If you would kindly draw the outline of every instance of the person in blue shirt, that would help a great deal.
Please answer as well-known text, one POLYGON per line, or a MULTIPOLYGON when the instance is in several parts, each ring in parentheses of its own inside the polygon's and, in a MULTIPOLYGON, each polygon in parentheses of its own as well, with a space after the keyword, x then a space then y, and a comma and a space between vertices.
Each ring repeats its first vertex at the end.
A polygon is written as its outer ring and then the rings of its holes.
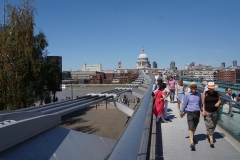
POLYGON ((196 141, 194 138, 194 135, 198 125, 200 116, 200 112, 202 111, 202 106, 201 93, 197 92, 197 86, 196 82, 191 82, 190 85, 190 92, 185 94, 185 95, 182 106, 181 105, 180 112, 180 117, 182 118, 184 115, 184 111, 188 112, 187 113, 188 130, 190 141, 190 148, 194 150, 196 141))

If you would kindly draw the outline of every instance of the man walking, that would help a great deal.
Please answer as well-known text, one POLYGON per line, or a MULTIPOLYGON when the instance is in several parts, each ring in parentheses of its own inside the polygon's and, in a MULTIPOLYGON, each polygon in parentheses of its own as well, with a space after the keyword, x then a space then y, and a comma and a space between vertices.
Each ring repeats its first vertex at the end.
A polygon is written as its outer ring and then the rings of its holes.
POLYGON ((192 82, 190 84, 190 92, 186 94, 184 98, 183 103, 180 109, 180 116, 182 119, 185 110, 187 113, 188 130, 190 141, 190 147, 193 151, 195 149, 195 145, 196 141, 194 139, 194 135, 198 125, 200 116, 200 111, 202 111, 202 104, 201 95, 198 91, 197 93, 197 87, 196 83, 192 82))

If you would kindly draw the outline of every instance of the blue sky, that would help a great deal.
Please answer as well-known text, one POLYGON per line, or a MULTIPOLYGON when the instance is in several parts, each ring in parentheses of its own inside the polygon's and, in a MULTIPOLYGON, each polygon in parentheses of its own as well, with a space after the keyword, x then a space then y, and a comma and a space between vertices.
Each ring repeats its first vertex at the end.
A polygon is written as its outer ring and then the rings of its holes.
MULTIPOLYGON (((46 35, 50 45, 47 49, 51 55, 58 55, 63 57, 63 70, 80 70, 83 63, 91 64, 102 63, 104 69, 114 69, 117 65, 118 59, 121 59, 124 68, 135 68, 137 58, 141 51, 143 45, 146 53, 148 55, 150 62, 156 61, 159 68, 169 68, 171 61, 175 61, 177 67, 183 69, 185 64, 192 62, 206 64, 210 64, 213 66, 220 66, 221 62, 225 62, 227 66, 231 65, 232 60, 237 60, 240 65, 240 0, 36 0, 35 6, 37 10, 35 18, 36 26, 36 30, 41 29, 46 35)), ((9 3, 16 4, 19 0, 8 0, 9 3)), ((0 7, 3 8, 3 2, 1 1, 0 7)), ((2 18, 2 11, 0 15, 2 18)))

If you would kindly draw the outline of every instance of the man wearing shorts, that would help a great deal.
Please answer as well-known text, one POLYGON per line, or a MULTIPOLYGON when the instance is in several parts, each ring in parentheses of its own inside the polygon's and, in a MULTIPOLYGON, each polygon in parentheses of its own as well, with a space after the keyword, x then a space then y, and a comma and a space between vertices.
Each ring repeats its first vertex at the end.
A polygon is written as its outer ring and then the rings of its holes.
POLYGON ((194 140, 194 134, 197 128, 199 121, 200 115, 200 111, 202 111, 202 104, 201 95, 198 91, 197 93, 197 87, 196 83, 192 82, 190 84, 190 92, 185 94, 185 95, 182 106, 181 105, 180 112, 180 116, 182 119, 185 110, 187 113, 188 130, 190 141, 190 147, 191 149, 195 149, 195 146, 196 140, 194 140))

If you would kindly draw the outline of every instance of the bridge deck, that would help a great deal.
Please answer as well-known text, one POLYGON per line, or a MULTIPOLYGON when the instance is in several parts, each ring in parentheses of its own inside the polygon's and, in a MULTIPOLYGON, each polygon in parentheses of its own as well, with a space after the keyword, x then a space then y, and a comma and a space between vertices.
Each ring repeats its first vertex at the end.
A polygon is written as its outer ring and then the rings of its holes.
POLYGON ((196 132, 194 137, 197 141, 196 147, 196 151, 191 151, 190 146, 190 141, 188 135, 188 129, 186 116, 180 119, 176 103, 169 103, 169 112, 168 112, 171 122, 159 124, 156 124, 154 117, 153 119, 152 138, 150 159, 169 160, 180 160, 201 159, 216 160, 214 159, 223 160, 229 159, 234 160, 240 160, 240 143, 233 139, 227 134, 220 131, 221 128, 217 129, 214 134, 215 144, 215 148, 210 148, 208 141, 206 139, 206 131, 204 122, 202 116, 196 132))

